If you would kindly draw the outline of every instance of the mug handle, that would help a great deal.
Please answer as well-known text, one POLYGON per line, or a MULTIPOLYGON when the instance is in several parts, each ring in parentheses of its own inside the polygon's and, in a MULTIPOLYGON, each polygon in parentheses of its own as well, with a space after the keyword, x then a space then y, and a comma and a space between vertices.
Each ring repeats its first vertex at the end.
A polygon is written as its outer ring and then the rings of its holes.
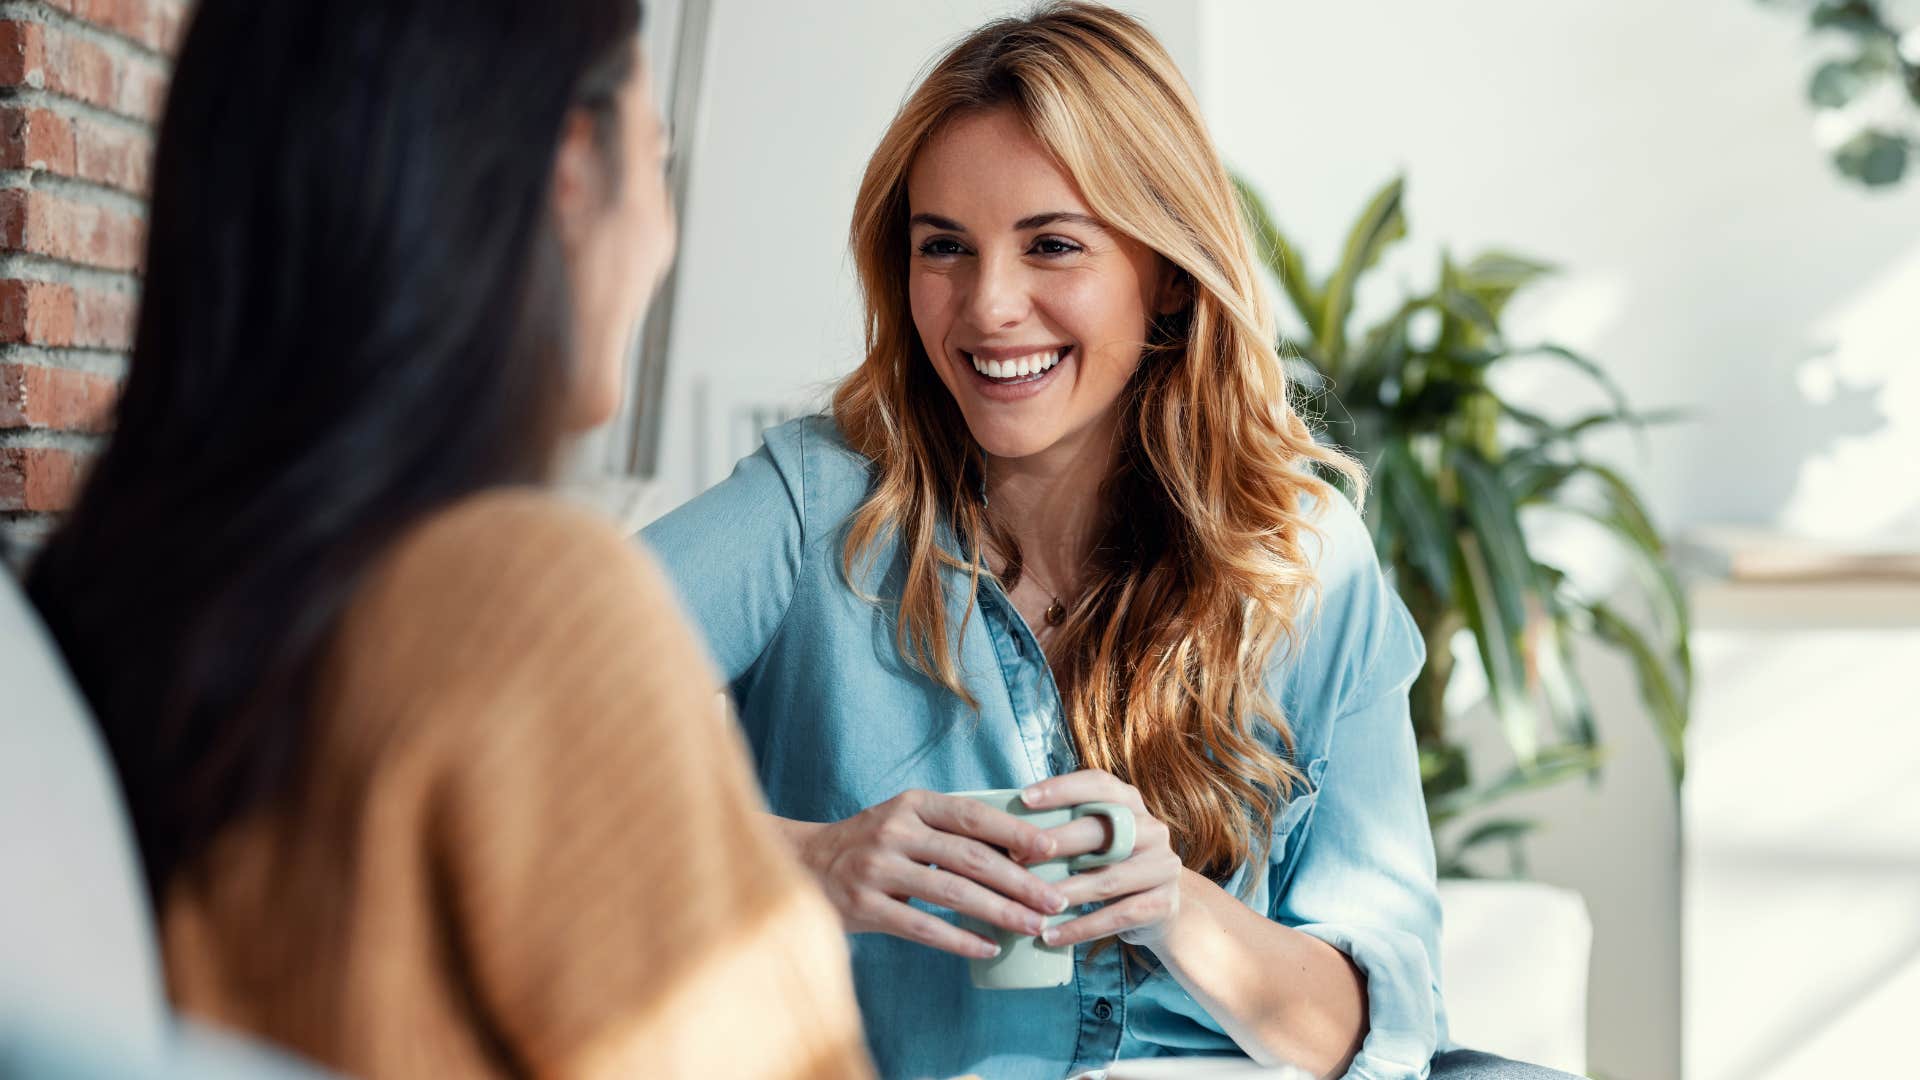
POLYGON ((1132 855, 1135 842, 1135 819, 1131 808, 1120 804, 1097 802, 1090 802, 1072 807, 1072 818, 1077 819, 1090 816, 1102 816, 1108 819, 1112 832, 1111 843, 1104 850, 1080 855, 1073 858, 1069 865, 1071 871, 1079 871, 1123 861, 1132 855))

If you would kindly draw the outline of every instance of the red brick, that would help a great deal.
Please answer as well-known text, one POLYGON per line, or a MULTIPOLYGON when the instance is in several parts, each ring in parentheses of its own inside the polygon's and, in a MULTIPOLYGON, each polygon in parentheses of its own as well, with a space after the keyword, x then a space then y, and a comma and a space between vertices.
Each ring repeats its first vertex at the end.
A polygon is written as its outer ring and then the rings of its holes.
POLYGON ((0 280, 0 342, 12 344, 32 344, 53 347, 67 347, 75 344, 78 301, 73 288, 61 284, 14 280, 0 280))
POLYGON ((44 78, 45 61, 44 38, 45 28, 42 24, 0 20, 0 84, 12 86, 26 86, 44 78))
POLYGON ((46 73, 45 86, 51 92, 110 109, 116 101, 116 67, 114 59, 99 43, 49 27, 43 34, 46 73))
POLYGON ((75 177, 137 195, 145 195, 148 186, 153 146, 149 137, 84 119, 77 119, 70 124, 74 137, 75 177))
POLYGON ((167 74, 163 64, 140 56, 115 56, 98 42, 53 26, 30 22, 0 21, 0 85, 31 86, 137 120, 152 122, 159 118, 164 102, 167 74))
POLYGON ((187 5, 179 0, 44 0, 52 7, 156 51, 170 52, 184 19, 187 5))
POLYGON ((76 157, 75 134, 72 123, 44 108, 0 108, 0 167, 46 171, 65 176, 76 176, 76 157))
POLYGON ((115 102, 109 108, 122 115, 152 123, 157 122, 163 113, 169 80, 166 69, 145 61, 135 61, 119 68, 115 102))
POLYGON ((88 289, 73 290, 75 305, 71 344, 76 347, 101 349, 125 352, 131 349, 135 338, 138 306, 136 298, 130 294, 97 291, 88 289))
POLYGON ((84 482, 86 469, 92 457, 63 449, 30 447, 0 447, 0 510, 49 512, 64 510, 71 506, 84 482))
POLYGON ((0 108, 0 168, 25 169, 93 182, 136 195, 145 195, 150 173, 152 140, 147 136, 84 118, 68 118, 44 108, 0 108))
POLYGON ((106 270, 138 271, 143 257, 144 222, 130 214, 102 206, 74 201, 37 190, 0 188, 0 249, 25 252, 106 270))
POLYGON ((114 379, 96 374, 18 364, 0 364, 0 428, 33 428, 101 433, 109 428, 119 385, 114 379))

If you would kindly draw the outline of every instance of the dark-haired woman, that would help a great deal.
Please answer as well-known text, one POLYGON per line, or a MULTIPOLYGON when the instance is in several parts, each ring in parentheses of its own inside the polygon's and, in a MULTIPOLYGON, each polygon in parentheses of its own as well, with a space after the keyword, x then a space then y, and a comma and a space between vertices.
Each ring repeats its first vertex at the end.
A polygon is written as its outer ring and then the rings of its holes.
POLYGON ((661 174, 662 138, 638 59, 635 0, 316 0, 295 4, 202 0, 180 56, 157 154, 144 303, 117 431, 72 515, 32 570, 29 588, 97 713, 123 782, 160 918, 171 996, 190 1013, 269 1037, 357 1076, 867 1076, 837 919, 767 826, 738 742, 713 705, 719 680, 685 630, 658 572, 607 523, 539 492, 567 435, 605 420, 618 400, 620 355, 674 244, 661 174))

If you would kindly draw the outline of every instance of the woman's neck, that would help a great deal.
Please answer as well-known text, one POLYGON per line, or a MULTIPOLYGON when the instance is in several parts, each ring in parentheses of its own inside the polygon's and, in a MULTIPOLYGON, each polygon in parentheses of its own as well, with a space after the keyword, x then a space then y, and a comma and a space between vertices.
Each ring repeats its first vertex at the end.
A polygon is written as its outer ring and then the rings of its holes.
POLYGON ((1024 564, 1047 590, 1065 596, 1077 591, 1090 555, 1105 526, 1104 485, 1113 470, 1117 445, 1115 420, 1109 419, 1040 453, 1020 458, 985 457, 985 479, 993 519, 1018 543, 1024 564))

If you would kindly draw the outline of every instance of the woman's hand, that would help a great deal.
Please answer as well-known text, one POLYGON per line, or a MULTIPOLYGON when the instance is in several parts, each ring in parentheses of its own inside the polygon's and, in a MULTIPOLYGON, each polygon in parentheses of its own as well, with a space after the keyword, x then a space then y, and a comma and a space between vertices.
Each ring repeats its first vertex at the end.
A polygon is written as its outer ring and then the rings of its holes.
MULTIPOLYGON (((1047 945, 1064 946, 1115 935, 1126 942, 1151 948, 1161 941, 1179 913, 1183 862, 1170 846, 1170 830, 1147 811, 1137 789, 1103 770, 1085 770, 1035 783, 1026 789, 1024 800, 1033 809, 1064 807, 1091 802, 1117 803, 1132 808, 1135 819, 1135 844, 1132 856, 1120 862, 1071 875, 1059 887, 1073 906, 1101 901, 1105 905, 1097 911, 1048 929, 1041 938, 1047 945)), ((1071 857, 1106 849, 1110 826, 1098 816, 1088 816, 1048 831, 1057 844, 1056 857, 1071 857)))
POLYGON ((1039 935, 1046 916, 1065 910, 1069 902, 1059 886, 1042 881, 1025 867, 1054 857, 1054 840, 1045 832, 1009 814, 970 799, 914 789, 843 821, 792 834, 799 857, 820 883, 850 933, 880 932, 915 941, 956 955, 985 958, 998 954, 997 944, 906 903, 914 897, 1019 934, 1039 935))

